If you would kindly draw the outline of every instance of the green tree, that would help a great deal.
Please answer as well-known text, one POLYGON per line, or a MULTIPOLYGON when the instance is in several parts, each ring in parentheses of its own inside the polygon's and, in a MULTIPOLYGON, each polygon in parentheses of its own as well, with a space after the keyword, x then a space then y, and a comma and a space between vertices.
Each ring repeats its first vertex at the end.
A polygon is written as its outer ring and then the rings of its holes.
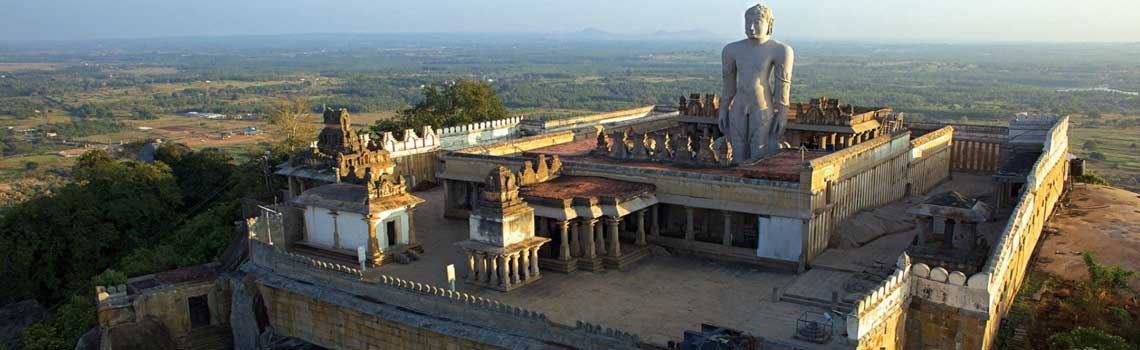
POLYGON ((501 100, 491 86, 479 80, 461 80, 457 82, 439 85, 433 84, 422 89, 423 99, 412 107, 403 111, 395 118, 380 120, 370 129, 378 135, 387 132, 400 133, 407 129, 420 130, 425 126, 439 128, 507 118, 508 113, 501 100))

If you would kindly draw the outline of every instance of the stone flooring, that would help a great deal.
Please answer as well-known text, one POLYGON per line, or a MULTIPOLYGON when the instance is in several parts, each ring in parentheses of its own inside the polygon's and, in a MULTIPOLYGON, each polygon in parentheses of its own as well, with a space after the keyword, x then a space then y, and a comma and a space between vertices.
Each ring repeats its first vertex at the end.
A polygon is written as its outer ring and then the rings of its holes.
MULTIPOLYGON (((425 248, 423 259, 407 265, 389 264, 374 271, 443 287, 447 285, 445 266, 454 263, 458 274, 457 288, 470 293, 544 313, 552 320, 569 325, 581 320, 639 334, 643 340, 662 345, 671 340, 679 342, 685 330, 699 330, 702 323, 734 328, 804 348, 842 348, 844 325, 837 319, 832 343, 823 346, 792 339, 796 319, 806 311, 823 312, 825 307, 773 300, 773 288, 779 288, 786 293, 799 293, 812 298, 830 300, 831 290, 840 290, 857 271, 864 271, 869 266, 892 264, 914 235, 910 232, 886 235, 859 248, 826 251, 817 261, 818 267, 800 275, 745 265, 686 256, 649 256, 625 271, 607 271, 599 273, 580 271, 569 275, 546 271, 536 283, 508 293, 504 293, 464 283, 466 257, 453 243, 468 238, 467 220, 443 219, 444 191, 440 187, 414 194, 428 200, 416 208, 415 221, 417 239, 425 248)), ((989 177, 956 175, 954 180, 941 185, 938 190, 954 189, 973 195, 988 188, 989 177)))

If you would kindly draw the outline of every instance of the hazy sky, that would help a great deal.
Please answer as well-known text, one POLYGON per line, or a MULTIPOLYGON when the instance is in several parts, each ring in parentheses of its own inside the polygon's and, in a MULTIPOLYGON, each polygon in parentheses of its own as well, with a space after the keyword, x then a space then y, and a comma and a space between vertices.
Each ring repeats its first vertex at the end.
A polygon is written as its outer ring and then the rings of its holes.
MULTIPOLYGON (((755 1, 723 0, 601 0, 560 1, 526 0, 0 0, 0 40, 122 38, 175 36, 358 32, 521 32, 539 33, 570 32, 590 27, 620 33, 646 33, 660 30, 675 31, 699 29, 727 36, 742 37, 743 11, 755 1)), ((774 0, 763 2, 775 9, 777 38, 953 41, 1117 41, 1140 42, 1140 0, 774 0)))

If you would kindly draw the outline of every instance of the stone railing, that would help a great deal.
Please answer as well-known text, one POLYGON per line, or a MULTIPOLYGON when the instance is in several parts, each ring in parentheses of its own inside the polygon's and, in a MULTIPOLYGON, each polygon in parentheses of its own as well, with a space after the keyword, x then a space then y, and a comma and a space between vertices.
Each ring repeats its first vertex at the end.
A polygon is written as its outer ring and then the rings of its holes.
POLYGON ((439 130, 439 135, 444 137, 448 136, 485 131, 491 129, 507 128, 514 127, 524 120, 525 117, 521 116, 516 116, 503 119, 469 124, 465 125, 443 128, 439 130))
POLYGON ((565 344, 584 349, 635 349, 640 342, 638 335, 599 325, 578 321, 574 327, 553 322, 543 313, 512 306, 498 301, 410 280, 382 274, 366 273, 354 267, 323 261, 302 255, 285 252, 260 242, 254 242, 249 258, 254 265, 271 270, 279 275, 324 288, 331 288, 348 294, 365 296, 369 299, 382 300, 387 304, 414 310, 430 317, 455 321, 492 328, 505 333, 552 343, 565 344))
POLYGON ((417 135, 415 131, 411 129, 405 130, 403 140, 397 140, 391 132, 385 132, 382 136, 378 143, 381 148, 390 152, 392 157, 397 157, 405 155, 433 151, 438 149, 440 145, 440 141, 437 132, 434 131, 431 126, 424 126, 420 134, 417 135))
POLYGON ((905 253, 897 259, 895 271, 878 286, 872 290, 860 300, 856 301, 852 314, 847 317, 846 323, 848 339, 857 342, 862 343, 867 335, 879 333, 874 331, 886 326, 890 322, 906 312, 910 298, 910 279, 912 266, 909 258, 905 253))
POLYGON ((980 276, 971 281, 966 274, 960 271, 949 271, 942 267, 931 267, 923 263, 915 263, 911 269, 912 282, 911 292, 913 296, 929 301, 961 309, 986 314, 989 309, 989 297, 986 280, 980 276))

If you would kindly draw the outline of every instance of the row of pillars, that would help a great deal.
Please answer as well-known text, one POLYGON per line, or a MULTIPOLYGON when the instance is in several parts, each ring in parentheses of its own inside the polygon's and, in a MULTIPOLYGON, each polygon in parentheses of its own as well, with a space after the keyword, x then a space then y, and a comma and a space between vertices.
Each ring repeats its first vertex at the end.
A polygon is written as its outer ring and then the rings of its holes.
POLYGON ((510 253, 502 254, 494 254, 482 251, 468 250, 468 271, 467 280, 471 282, 478 282, 494 286, 501 286, 504 290, 508 290, 521 283, 541 277, 538 261, 538 253, 541 246, 534 246, 510 253))
MULTIPOLYGON (((722 211, 723 217, 722 245, 731 247, 733 238, 732 229, 732 212, 726 211, 722 211)), ((684 239, 687 241, 694 241, 695 239, 694 212, 695 208, 686 206, 684 209, 686 216, 685 234, 684 239)))
POLYGON ((846 147, 850 147, 874 138, 875 130, 866 132, 853 134, 854 135, 841 135, 834 133, 823 135, 817 135, 812 137, 813 141, 818 144, 820 150, 827 150, 829 146, 833 146, 836 150, 841 149, 846 147))
MULTIPOLYGON (((609 216, 604 219, 606 225, 598 225, 599 219, 595 218, 583 218, 575 220, 564 220, 559 223, 560 236, 559 259, 565 261, 573 257, 579 257, 591 259, 601 256, 620 257, 622 254, 619 236, 622 217, 609 216)), ((647 210, 642 210, 635 213, 637 220, 637 227, 635 244, 639 246, 646 246, 646 220, 647 210)), ((653 219, 650 229, 655 236, 659 234, 657 220, 653 219)), ((657 216, 657 207, 653 206, 651 210, 655 219, 657 216)), ((545 222, 540 225, 541 231, 546 231, 547 226, 545 222)), ((544 235, 548 232, 540 232, 544 235)))

